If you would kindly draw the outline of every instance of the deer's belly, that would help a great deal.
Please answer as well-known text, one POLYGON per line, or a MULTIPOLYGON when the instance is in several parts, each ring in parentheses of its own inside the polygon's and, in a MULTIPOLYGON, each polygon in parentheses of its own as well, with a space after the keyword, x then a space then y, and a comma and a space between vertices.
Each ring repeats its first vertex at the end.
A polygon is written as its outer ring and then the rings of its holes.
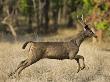
POLYGON ((47 48, 45 54, 46 59, 47 58, 56 59, 68 59, 69 58, 68 53, 65 48, 59 47, 53 47, 55 48, 51 47, 49 48, 47 48))

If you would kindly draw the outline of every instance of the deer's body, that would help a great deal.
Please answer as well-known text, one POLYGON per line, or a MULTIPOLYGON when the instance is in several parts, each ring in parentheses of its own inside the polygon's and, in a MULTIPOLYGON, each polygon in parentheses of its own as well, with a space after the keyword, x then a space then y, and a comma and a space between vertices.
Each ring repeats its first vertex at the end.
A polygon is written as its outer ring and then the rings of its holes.
POLYGON ((12 73, 8 76, 11 76, 16 73, 17 73, 17 76, 19 76, 19 74, 20 74, 22 70, 36 62, 40 60, 41 59, 45 58, 54 59, 72 59, 70 60, 75 59, 77 61, 78 65, 78 69, 77 73, 78 72, 83 69, 85 68, 84 57, 80 55, 77 55, 77 54, 79 50, 79 48, 81 44, 86 38, 91 37, 96 35, 88 28, 88 25, 87 25, 83 28, 86 30, 84 30, 77 35, 76 38, 74 38, 67 42, 38 42, 28 41, 24 44, 22 48, 23 48, 24 50, 28 43, 31 43, 31 47, 29 49, 28 58, 20 63, 15 71, 15 72, 12 73), (83 61, 83 67, 80 67, 79 59, 82 59, 83 61))
POLYGON ((37 55, 36 56, 36 57, 41 59, 42 58, 58 59, 70 59, 68 58, 73 59, 77 53, 79 49, 77 46, 77 45, 74 44, 69 42, 31 42, 32 46, 31 44, 30 50, 29 53, 30 51, 29 55, 30 53, 31 57, 33 52, 36 53, 32 55, 37 55))
POLYGON ((31 42, 31 46, 29 50, 29 54, 27 55, 29 55, 29 59, 32 58, 33 59, 34 58, 38 59, 36 61, 42 58, 57 59, 74 59, 77 54, 79 50, 79 47, 80 45, 83 41, 84 40, 88 37, 84 36, 83 32, 78 35, 80 36, 67 42, 36 42, 30 41, 26 42, 23 46, 23 50, 29 42, 30 44, 31 42), (81 36, 82 34, 83 36, 84 37, 81 36))

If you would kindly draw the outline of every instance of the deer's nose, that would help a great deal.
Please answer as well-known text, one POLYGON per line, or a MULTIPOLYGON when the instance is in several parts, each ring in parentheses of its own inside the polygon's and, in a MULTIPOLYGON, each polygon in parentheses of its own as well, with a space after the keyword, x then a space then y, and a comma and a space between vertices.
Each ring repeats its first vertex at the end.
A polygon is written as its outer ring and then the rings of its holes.
POLYGON ((94 33, 94 37, 97 38, 97 37, 94 33))

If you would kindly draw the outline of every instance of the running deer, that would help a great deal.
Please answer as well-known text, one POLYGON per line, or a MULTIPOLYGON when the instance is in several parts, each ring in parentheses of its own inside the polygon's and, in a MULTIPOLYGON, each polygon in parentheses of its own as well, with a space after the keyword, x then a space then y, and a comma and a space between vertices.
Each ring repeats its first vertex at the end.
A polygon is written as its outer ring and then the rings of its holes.
POLYGON ((85 25, 83 28, 85 29, 79 33, 76 37, 76 38, 69 40, 71 41, 65 42, 40 42, 28 41, 25 43, 24 44, 22 48, 25 49, 25 48, 27 45, 27 44, 31 43, 31 44, 28 55, 30 56, 26 59, 27 60, 21 61, 16 70, 12 73, 10 73, 9 77, 15 74, 16 74, 17 77, 19 77, 19 73, 20 74, 22 70, 31 65, 35 63, 41 59, 45 58, 54 59, 68 59, 73 60, 74 58, 77 62, 78 66, 77 74, 80 70, 83 70, 85 68, 84 57, 80 55, 77 55, 77 54, 79 50, 79 48, 82 42, 87 38, 89 38, 93 36, 96 37, 95 33, 92 32, 92 31, 86 23, 82 21, 79 22, 85 25), (83 66, 80 66, 80 64, 79 59, 83 60, 83 66))

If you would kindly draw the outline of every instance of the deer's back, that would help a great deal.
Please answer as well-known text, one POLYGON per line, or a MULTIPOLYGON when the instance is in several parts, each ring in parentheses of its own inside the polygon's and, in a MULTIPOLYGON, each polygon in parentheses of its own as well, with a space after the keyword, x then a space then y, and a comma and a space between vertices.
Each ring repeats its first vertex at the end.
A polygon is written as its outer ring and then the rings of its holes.
POLYGON ((43 56, 41 57, 45 58, 58 59, 68 59, 71 55, 69 55, 72 51, 72 56, 75 56, 77 51, 78 51, 77 47, 73 44, 66 42, 35 42, 37 43, 33 43, 31 47, 31 50, 35 53, 30 52, 33 54, 39 57, 43 56))

